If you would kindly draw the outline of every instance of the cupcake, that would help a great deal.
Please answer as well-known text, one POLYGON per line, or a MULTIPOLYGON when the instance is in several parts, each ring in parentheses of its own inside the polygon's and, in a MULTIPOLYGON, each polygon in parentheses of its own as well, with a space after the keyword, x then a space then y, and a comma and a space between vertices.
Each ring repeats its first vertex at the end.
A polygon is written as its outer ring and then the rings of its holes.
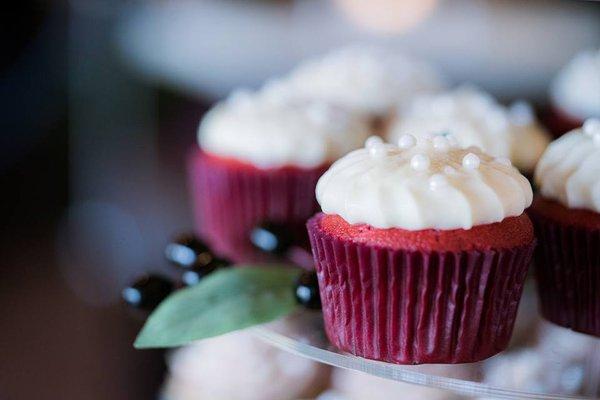
POLYGON ((550 90, 550 102, 551 108, 547 117, 547 123, 553 134, 558 136, 581 126, 584 121, 589 118, 600 118, 600 49, 596 50, 589 50, 581 52, 562 69, 552 83, 550 90))
POLYGON ((323 212, 310 219, 307 225, 319 282, 326 332, 331 342, 340 349, 361 357, 401 364, 474 362, 491 356, 505 349, 510 339, 523 286, 535 243, 532 224, 524 211, 533 198, 530 183, 503 158, 493 158, 475 147, 465 149, 454 146, 447 137, 439 136, 429 140, 406 135, 400 138, 397 146, 369 138, 365 148, 354 151, 333 164, 318 182, 316 194, 323 212))
POLYGON ((235 261, 253 261, 265 258, 250 245, 249 235, 254 226, 264 221, 287 224, 292 234, 298 232, 305 236, 304 224, 317 208, 314 191, 318 178, 335 159, 360 146, 369 133, 368 121, 337 108, 320 102, 288 101, 284 98, 274 98, 263 93, 237 92, 208 112, 201 122, 198 133, 200 148, 193 151, 189 160, 189 176, 197 231, 217 254, 235 261))
POLYGON ((394 141, 407 132, 421 137, 426 135, 451 133, 461 146, 478 146, 488 153, 495 156, 509 158, 519 170, 526 174, 532 174, 535 165, 551 138, 536 120, 533 110, 526 102, 520 101, 507 108, 498 103, 490 94, 472 87, 464 86, 457 89, 439 94, 418 96, 409 106, 399 110, 398 115, 389 132, 389 141, 394 141))
POLYGON ((557 324, 581 332, 600 336, 600 119, 588 119, 583 127, 569 132, 551 144, 541 158, 535 173, 535 182, 539 189, 539 193, 529 213, 535 225, 540 245, 536 254, 536 273, 542 313, 545 318, 557 324))
POLYGON ((307 61, 292 71, 287 79, 298 95, 302 97, 321 100, 367 116, 371 121, 374 131, 380 133, 385 130, 389 117, 398 104, 404 104, 418 94, 438 91, 444 86, 439 74, 429 65, 422 61, 397 52, 376 47, 350 46, 330 53, 321 58, 307 61))

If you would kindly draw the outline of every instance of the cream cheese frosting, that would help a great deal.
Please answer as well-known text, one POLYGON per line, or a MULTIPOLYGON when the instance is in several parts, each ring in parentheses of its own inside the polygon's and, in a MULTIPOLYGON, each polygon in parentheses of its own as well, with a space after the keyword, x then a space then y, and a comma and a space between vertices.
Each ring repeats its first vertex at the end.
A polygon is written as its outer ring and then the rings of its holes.
POLYGON ((538 163, 535 173, 535 182, 544 198, 555 200, 569 208, 575 208, 588 209, 600 213, 600 119, 588 119, 581 128, 571 131, 550 144, 538 163))
POLYGON ((348 152, 361 146, 371 130, 366 119, 337 107, 318 101, 304 101, 294 100, 271 88, 260 92, 238 91, 209 111, 200 124, 198 135, 200 147, 208 153, 233 158, 250 163, 260 168, 276 168, 286 166, 295 166, 305 168, 318 167, 332 162, 348 152))
POLYGON ((376 137, 368 138, 364 148, 352 152, 334 163, 318 182, 316 190, 317 199, 324 213, 338 215, 351 224, 363 223, 378 228, 398 228, 410 230, 437 229, 443 230, 458 229, 468 229, 474 226, 502 221, 506 217, 521 215, 532 202, 532 190, 528 180, 513 167, 508 159, 491 157, 476 147, 460 148, 452 136, 436 136, 418 139, 410 135, 405 135, 398 139, 398 145, 386 144, 376 137))
POLYGON ((384 116, 397 105, 404 103, 417 94, 436 91, 442 88, 443 81, 438 73, 429 65, 422 61, 403 54, 377 47, 359 46, 350 46, 333 52, 319 59, 309 60, 293 70, 288 78, 299 96, 322 100, 360 113, 384 116))
POLYGON ((389 137, 392 142, 404 134, 423 135, 450 133, 456 138, 461 146, 477 146, 494 156, 509 157, 516 167, 523 171, 531 172, 544 149, 550 141, 550 137, 537 121, 531 107, 526 102, 520 101, 509 108, 503 106, 487 93, 471 86, 464 86, 451 91, 438 94, 418 96, 410 105, 399 110, 397 119, 390 130, 389 137))
POLYGON ((580 53, 561 70, 551 85, 550 94, 553 103, 558 107, 569 115, 583 121, 587 118, 595 117, 600 118, 600 49, 595 50, 588 50, 580 53))

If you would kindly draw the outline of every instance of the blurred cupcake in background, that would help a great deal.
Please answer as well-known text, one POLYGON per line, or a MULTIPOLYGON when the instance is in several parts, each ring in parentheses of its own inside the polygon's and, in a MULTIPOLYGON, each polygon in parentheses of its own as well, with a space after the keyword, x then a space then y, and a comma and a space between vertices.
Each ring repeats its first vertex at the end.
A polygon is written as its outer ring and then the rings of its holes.
POLYGON ((398 104, 405 104, 418 94, 439 91, 444 85, 442 79, 433 67, 422 61, 397 52, 378 47, 360 46, 350 46, 332 52, 320 58, 309 60, 298 66, 286 79, 300 97, 321 100, 344 108, 353 112, 367 116, 371 122, 375 133, 382 133, 386 129, 388 120, 398 104))
MULTIPOLYGON (((447 390, 443 390, 381 378, 364 373, 336 368, 333 372, 331 388, 316 400, 389 400, 393 399, 412 400, 459 400, 468 398, 447 390)), ((410 371, 470 381, 479 381, 481 375, 478 364, 466 364, 449 366, 439 365, 427 365, 410 367, 410 371)))
POLYGON ((550 137, 537 121, 531 106, 522 101, 516 102, 509 108, 504 107, 486 92, 470 86, 463 86, 453 90, 438 94, 420 96, 406 107, 400 109, 389 133, 389 141, 397 141, 403 134, 410 134, 420 137, 431 135, 441 135, 452 134, 461 147, 477 146, 491 155, 508 158, 523 174, 532 174, 536 163, 549 142, 550 137))
POLYGON ((536 255, 536 272, 543 316, 554 323, 581 332, 600 336, 600 119, 588 119, 583 126, 564 135, 551 144, 541 158, 535 172, 535 182, 539 189, 539 194, 530 210, 530 215, 535 224, 539 245, 536 255))
POLYGON ((552 83, 550 89, 550 101, 551 109, 547 118, 547 124, 555 136, 559 136, 580 126, 587 118, 600 118, 600 49, 594 50, 590 49, 579 53, 564 67, 560 71, 552 83))
POLYGON ((264 221, 288 225, 291 234, 295 232, 305 237, 304 223, 317 209, 314 193, 317 180, 332 162, 349 151, 361 146, 369 132, 368 120, 325 102, 292 100, 284 95, 274 95, 273 89, 259 92, 238 91, 209 111, 200 124, 198 135, 200 147, 194 150, 189 159, 189 176, 197 231, 218 254, 234 261, 264 260, 264 256, 253 248, 249 239, 251 229, 264 221))
POLYGON ((248 331, 241 331, 201 341, 174 351, 168 359, 168 374, 162 392, 162 400, 214 400, 218 399, 237 400, 295 400, 301 398, 313 398, 329 384, 330 367, 315 362, 277 349, 273 346, 262 341, 248 331))
MULTIPOLYGON (((499 387, 511 390, 568 395, 586 395, 592 397, 600 395, 600 388, 597 382, 600 364, 600 344, 594 338, 567 330, 548 323, 542 323, 540 329, 540 335, 535 337, 537 342, 533 346, 501 354, 489 360, 483 364, 484 383, 494 387, 499 387)), ((489 398, 481 396, 481 400, 489 398)))
POLYGON ((407 134, 399 138, 398 145, 385 144, 377 137, 369 138, 366 148, 354 151, 337 161, 320 179, 317 186, 317 198, 323 211, 309 220, 308 227, 319 283, 326 332, 331 342, 340 349, 361 357, 402 364, 475 362, 505 350, 511 337, 516 314, 535 243, 532 223, 523 211, 531 204, 532 190, 528 180, 504 159, 491 157, 474 147, 464 149, 452 144, 451 138, 440 136, 418 139, 407 134))

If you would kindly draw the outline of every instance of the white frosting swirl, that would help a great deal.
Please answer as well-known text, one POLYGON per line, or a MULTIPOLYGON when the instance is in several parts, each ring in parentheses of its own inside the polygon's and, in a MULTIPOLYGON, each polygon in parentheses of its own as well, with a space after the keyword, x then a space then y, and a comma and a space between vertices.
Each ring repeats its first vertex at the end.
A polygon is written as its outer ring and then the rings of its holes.
POLYGON ((590 119, 585 122, 583 127, 569 132, 550 144, 538 163, 535 173, 535 183, 539 187, 541 195, 546 198, 555 200, 570 208, 580 208, 600 212, 600 119, 590 119))
POLYGON ((432 134, 451 133, 458 141, 461 146, 477 146, 494 156, 509 157, 520 170, 528 172, 533 170, 537 161, 550 140, 549 136, 537 121, 531 107, 525 102, 517 102, 509 109, 502 106, 489 94, 473 87, 464 86, 442 94, 420 96, 409 106, 399 110, 399 116, 389 132, 390 140, 394 141, 403 134, 409 133, 420 137, 432 134))
POLYGON ((366 148, 354 151, 334 163, 318 182, 316 193, 318 201, 324 213, 339 215, 351 224, 365 223, 377 228, 400 228, 410 230, 435 229, 468 229, 474 226, 502 221, 506 217, 521 215, 532 202, 532 189, 527 179, 503 159, 494 159, 475 147, 464 149, 452 145, 452 141, 443 136, 436 141, 421 138, 412 146, 406 145, 410 140, 401 139, 402 147, 371 141, 366 148))
POLYGON ((296 68, 290 75, 289 79, 299 96, 322 100, 358 112, 368 114, 385 115, 399 103, 404 103, 418 93, 437 91, 443 86, 442 80, 432 67, 422 61, 401 54, 375 47, 352 46, 332 52, 322 58, 308 61, 296 68))
POLYGON ((274 168, 288 166, 311 168, 330 163, 348 152, 361 146, 371 130, 366 119, 325 103, 292 100, 283 94, 278 96, 272 87, 267 91, 252 93, 245 91, 235 92, 225 101, 216 105, 203 119, 200 125, 198 135, 200 147, 208 153, 233 158, 250 163, 261 168, 274 168))
POLYGON ((594 117, 600 117, 600 49, 584 51, 580 53, 561 70, 551 85, 550 93, 552 101, 555 105, 568 114, 583 121, 587 118, 594 117))

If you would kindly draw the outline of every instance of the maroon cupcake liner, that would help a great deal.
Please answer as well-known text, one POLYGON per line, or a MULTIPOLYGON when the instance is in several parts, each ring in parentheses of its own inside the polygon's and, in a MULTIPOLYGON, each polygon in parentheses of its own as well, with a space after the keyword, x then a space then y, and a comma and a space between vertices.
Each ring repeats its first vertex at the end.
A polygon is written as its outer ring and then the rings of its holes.
POLYGON ((289 226, 291 235, 300 235, 306 238, 305 221, 319 209, 314 194, 317 181, 327 168, 304 169, 289 167, 274 169, 260 169, 235 163, 218 161, 200 151, 196 151, 191 155, 188 165, 196 231, 201 237, 208 242, 215 252, 236 262, 268 261, 269 257, 256 250, 249 241, 251 229, 258 224, 265 221, 284 223, 289 226))
POLYGON ((506 348, 510 340, 519 303, 535 243, 511 249, 490 251, 440 252, 405 251, 372 246, 341 239, 326 232, 319 225, 320 214, 308 221, 308 228, 319 282, 326 332, 333 345, 342 350, 361 357, 400 364, 443 363, 462 363, 479 361, 494 355, 506 348))
POLYGON ((572 130, 580 127, 583 123, 583 121, 571 116, 560 110, 556 107, 551 107, 544 113, 543 120, 544 124, 555 138, 557 138, 568 132, 572 130))
POLYGON ((600 337, 600 231, 571 225, 567 225, 548 219, 532 210, 529 213, 534 224, 540 245, 535 254, 535 270, 540 300, 541 313, 548 320, 561 326, 570 328, 576 331, 593 335, 600 337))

